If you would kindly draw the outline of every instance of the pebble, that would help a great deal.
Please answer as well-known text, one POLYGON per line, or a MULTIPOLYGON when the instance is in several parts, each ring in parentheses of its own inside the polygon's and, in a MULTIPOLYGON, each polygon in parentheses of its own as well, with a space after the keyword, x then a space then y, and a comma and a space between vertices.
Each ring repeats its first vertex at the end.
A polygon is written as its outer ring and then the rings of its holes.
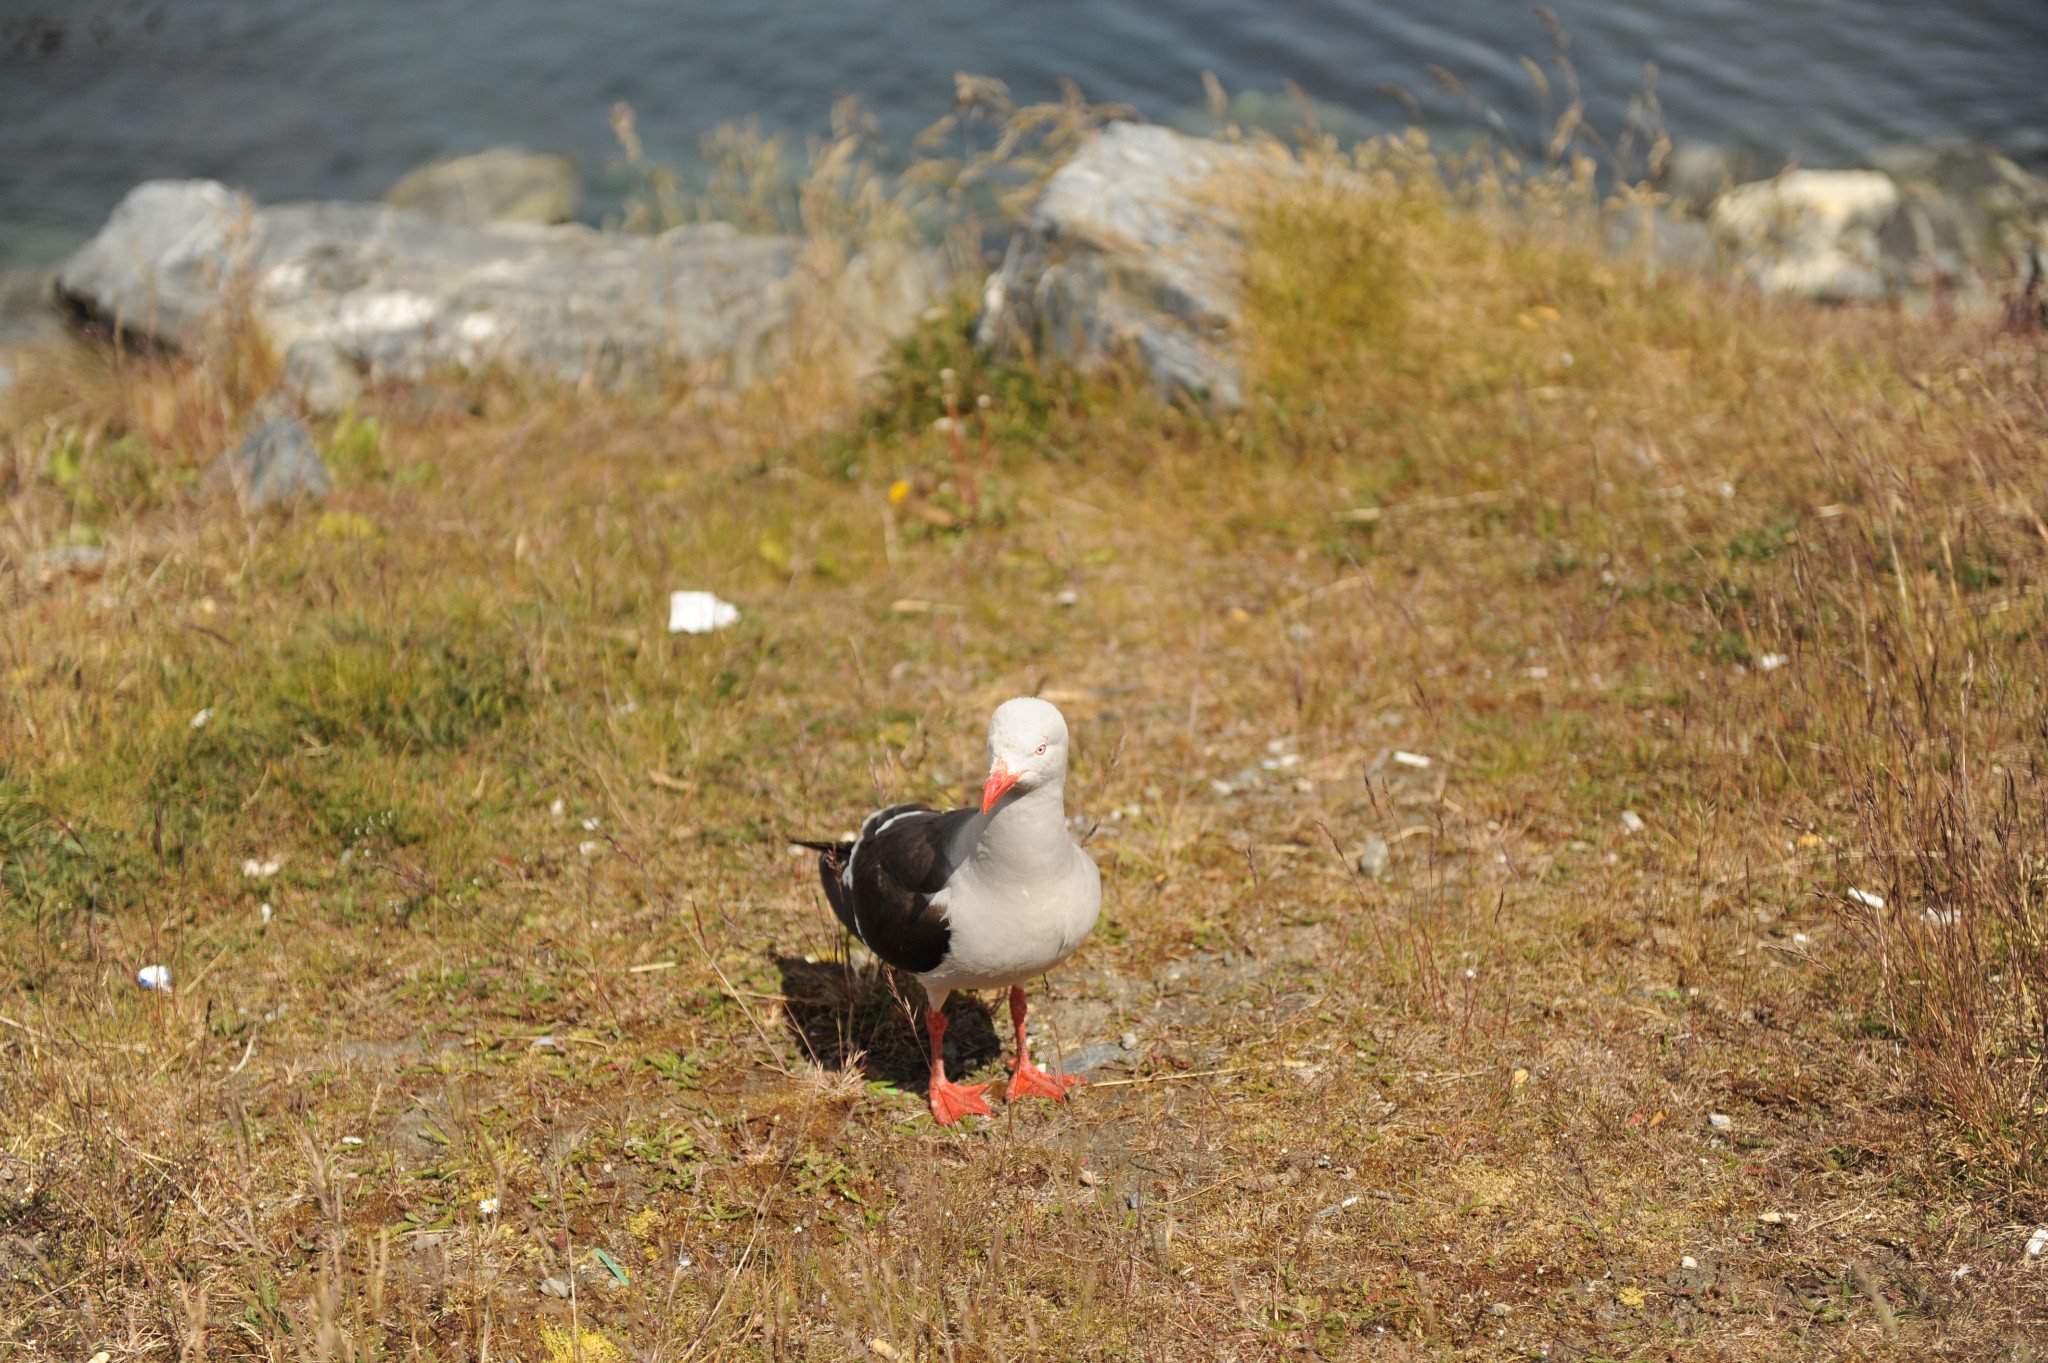
POLYGON ((1635 811, 1625 809, 1619 817, 1625 833, 1632 835, 1638 834, 1644 831, 1646 827, 1645 821, 1635 811))
POLYGON ((877 1337, 871 1339, 868 1343, 868 1351, 881 1359, 895 1359, 899 1357, 899 1351, 886 1340, 877 1337))
POLYGON ((1685 1270, 1695 1270, 1699 1267, 1698 1262, 1693 1256, 1688 1255, 1681 1258, 1681 1268, 1685 1270))
POLYGON ((571 1289, 568 1279, 556 1276, 544 1279, 540 1285, 540 1291, 545 1295, 561 1298, 566 1298, 570 1296, 571 1289))
POLYGON ((1853 888, 1847 891, 1847 898, 1854 902, 1871 909, 1882 909, 1885 905, 1885 900, 1879 895, 1857 888, 1853 888))
POLYGON ((1378 879, 1387 875, 1391 862, 1391 849, 1384 839, 1374 836, 1366 840, 1355 862, 1359 873, 1371 879, 1378 879))
POLYGON ((1138 1049, 1139 1039, 1135 1033, 1127 1031, 1121 1035, 1119 1044, 1125 1051, 1134 1051, 1138 1049))
POLYGON ((1097 1187, 1101 1181, 1099 1175, 1087 1168, 1083 1168, 1078 1175, 1079 1181, 1084 1187, 1097 1187))
POLYGON ((1715 1112, 1710 1114, 1708 1120, 1710 1125, 1714 1130, 1726 1132, 1732 1130, 1732 1117, 1727 1114, 1715 1112))
POLYGON ((2027 1258, 2039 1258, 2048 1253, 2048 1226, 2042 1226, 2034 1231, 2027 1243, 2025 1252, 2027 1258))

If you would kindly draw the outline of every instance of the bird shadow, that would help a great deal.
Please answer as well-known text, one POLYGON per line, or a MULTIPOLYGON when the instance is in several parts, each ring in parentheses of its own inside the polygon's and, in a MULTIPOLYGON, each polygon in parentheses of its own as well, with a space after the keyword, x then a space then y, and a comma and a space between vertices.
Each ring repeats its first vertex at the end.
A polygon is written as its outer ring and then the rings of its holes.
MULTIPOLYGON (((811 959, 777 954, 772 958, 780 974, 784 1022, 804 1051, 825 1069, 839 1069, 851 1064, 870 1081, 884 1082, 908 1091, 924 1091, 928 1079, 921 987, 877 962, 857 964, 842 957, 811 959)), ((955 992, 943 1008, 948 1022, 944 1045, 949 1075, 956 1078, 1003 1051, 990 1007, 976 996, 955 992)))

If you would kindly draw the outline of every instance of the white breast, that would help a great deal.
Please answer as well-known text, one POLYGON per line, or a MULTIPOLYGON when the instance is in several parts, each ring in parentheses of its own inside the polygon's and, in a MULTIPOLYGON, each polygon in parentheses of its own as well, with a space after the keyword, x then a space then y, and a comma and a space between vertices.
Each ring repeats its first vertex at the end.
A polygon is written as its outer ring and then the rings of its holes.
POLYGON ((1100 877, 1094 862, 1078 847, 1068 844, 1072 856, 1058 876, 1034 876, 1028 881, 1005 882, 979 873, 973 865, 963 867, 944 895, 951 936, 947 957, 937 969, 921 977, 928 987, 948 990, 1001 987, 1023 982, 1060 964, 1082 944, 1097 920, 1100 904, 1100 877))

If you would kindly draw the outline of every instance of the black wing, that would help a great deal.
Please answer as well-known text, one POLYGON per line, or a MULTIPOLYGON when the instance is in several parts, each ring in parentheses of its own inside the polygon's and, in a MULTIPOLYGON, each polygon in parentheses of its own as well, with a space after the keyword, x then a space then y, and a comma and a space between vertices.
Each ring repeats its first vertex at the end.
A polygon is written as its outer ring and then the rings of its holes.
POLYGON ((943 908, 930 902, 947 884, 958 864, 948 855, 963 825, 976 815, 972 807, 943 813, 922 804, 902 804, 877 811, 864 822, 859 838, 850 843, 802 844, 820 851, 819 870, 826 896, 839 920, 886 963, 916 974, 936 969, 949 950, 951 933, 943 908))

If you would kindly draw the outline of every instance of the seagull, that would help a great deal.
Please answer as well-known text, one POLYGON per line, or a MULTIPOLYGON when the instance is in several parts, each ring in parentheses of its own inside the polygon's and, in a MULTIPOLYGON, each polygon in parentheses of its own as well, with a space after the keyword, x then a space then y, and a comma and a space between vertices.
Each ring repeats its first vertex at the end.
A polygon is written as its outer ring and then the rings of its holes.
POLYGON ((942 812, 922 803, 896 804, 870 813, 853 841, 799 844, 817 851, 824 892, 838 920, 885 963, 918 977, 926 995, 930 1111, 940 1125, 991 1112, 982 1096, 988 1084, 960 1085, 947 1080, 943 1064, 944 1002, 952 991, 1007 987, 1017 1046, 1007 1099, 1037 1096, 1063 1101, 1079 1077, 1049 1074, 1030 1062, 1026 1038, 1027 999, 1021 982, 1055 968, 1078 949, 1097 921, 1101 898, 1099 869, 1068 834, 1063 800, 1070 745, 1067 726, 1057 707, 1037 698, 1015 698, 996 709, 987 732, 991 763, 979 805, 942 812))

